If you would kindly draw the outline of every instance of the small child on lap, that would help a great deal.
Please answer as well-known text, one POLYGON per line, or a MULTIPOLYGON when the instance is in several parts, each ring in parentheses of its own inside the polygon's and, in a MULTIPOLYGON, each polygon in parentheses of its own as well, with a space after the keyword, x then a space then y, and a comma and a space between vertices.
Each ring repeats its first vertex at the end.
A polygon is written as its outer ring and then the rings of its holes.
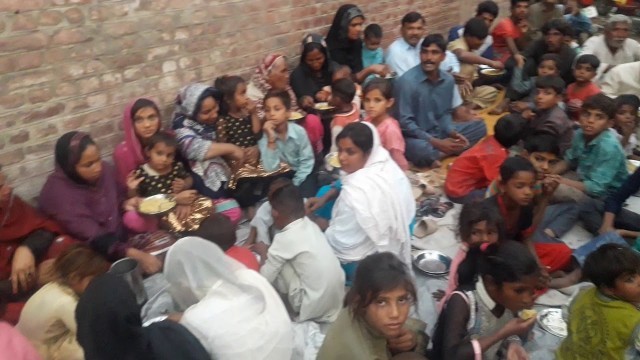
POLYGON ((336 136, 341 132, 344 127, 350 123, 355 122, 360 120, 360 109, 354 105, 353 100, 356 94, 356 89, 355 84, 352 80, 344 78, 346 79, 340 79, 332 83, 332 95, 329 101, 329 105, 335 107, 335 113, 330 126, 332 143, 331 148, 331 152, 337 151, 337 146, 335 142, 336 136))

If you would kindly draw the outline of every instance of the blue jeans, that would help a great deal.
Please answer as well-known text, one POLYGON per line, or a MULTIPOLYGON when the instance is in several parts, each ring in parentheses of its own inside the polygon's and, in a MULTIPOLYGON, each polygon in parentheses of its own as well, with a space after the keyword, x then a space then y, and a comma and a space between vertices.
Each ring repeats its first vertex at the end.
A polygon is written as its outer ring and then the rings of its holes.
POLYGON ((550 205, 547 207, 543 218, 536 230, 533 237, 533 242, 546 243, 558 243, 562 241, 558 240, 571 229, 577 221, 580 209, 578 203, 568 202, 550 205), (553 238, 544 233, 545 228, 553 231, 557 238, 553 238))
POLYGON ((446 196, 452 201, 452 202, 460 204, 467 204, 479 201, 481 201, 485 198, 486 188, 482 188, 484 189, 477 189, 473 190, 469 193, 466 195, 459 197, 446 196))
POLYGON ((587 243, 578 248, 573 252, 573 256, 580 265, 582 267, 585 261, 589 254, 596 250, 601 246, 607 244, 616 244, 627 247, 630 245, 626 241, 615 232, 609 232, 602 235, 597 236, 587 243))
MULTIPOLYGON (((439 150, 435 148, 426 140, 411 138, 405 138, 406 148, 405 155, 408 160, 418 167, 430 166, 435 161, 439 160, 445 156, 439 150)), ((466 137, 469 142, 469 146, 473 146, 480 140, 486 136, 487 130, 485 123, 481 120, 453 124, 454 130, 466 137)), ((438 133, 430 135, 439 138, 447 138, 449 134, 438 133)))

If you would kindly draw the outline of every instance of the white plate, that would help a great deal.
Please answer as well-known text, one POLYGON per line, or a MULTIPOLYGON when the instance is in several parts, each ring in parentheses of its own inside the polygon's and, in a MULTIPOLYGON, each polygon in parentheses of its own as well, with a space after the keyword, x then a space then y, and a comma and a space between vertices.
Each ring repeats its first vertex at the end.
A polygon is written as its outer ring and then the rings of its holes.
POLYGON ((555 308, 549 308, 543 310, 538 313, 537 317, 537 321, 540 325, 542 329, 558 337, 563 338, 568 335, 567 324, 562 317, 562 310, 555 308))

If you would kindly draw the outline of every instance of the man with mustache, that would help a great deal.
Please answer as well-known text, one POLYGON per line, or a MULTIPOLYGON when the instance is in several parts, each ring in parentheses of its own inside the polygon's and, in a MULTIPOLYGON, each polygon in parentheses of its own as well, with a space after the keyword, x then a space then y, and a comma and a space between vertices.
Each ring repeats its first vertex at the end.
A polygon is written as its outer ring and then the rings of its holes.
POLYGON ((602 75, 606 73, 617 65, 640 61, 640 44, 635 40, 629 38, 632 23, 630 18, 621 14, 614 14, 607 21, 604 34, 589 38, 583 45, 583 54, 592 54, 598 57, 601 62, 596 79, 601 80, 602 75))
POLYGON ((486 135, 486 127, 483 121, 472 121, 454 124, 452 120, 452 112, 454 100, 459 97, 453 76, 446 71, 442 70, 440 66, 445 59, 446 43, 445 39, 439 34, 433 34, 426 37, 422 42, 420 48, 420 63, 409 70, 395 82, 394 96, 396 100, 396 117, 399 121, 406 141, 406 148, 405 155, 416 167, 437 166, 441 158, 460 153, 478 141, 486 135))

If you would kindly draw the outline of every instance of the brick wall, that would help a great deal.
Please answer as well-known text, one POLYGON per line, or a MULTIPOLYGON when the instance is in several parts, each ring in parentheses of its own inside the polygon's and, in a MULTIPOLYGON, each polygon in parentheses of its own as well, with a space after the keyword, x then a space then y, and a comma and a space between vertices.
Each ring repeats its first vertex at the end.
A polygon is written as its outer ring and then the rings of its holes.
MULTIPOLYGON (((59 135, 71 130, 84 130, 90 132, 100 145, 105 158, 109 159, 113 148, 121 139, 120 121, 124 105, 136 96, 150 95, 160 100, 165 120, 169 119, 175 94, 181 86, 194 81, 211 82, 216 76, 227 73, 249 74, 258 60, 268 52, 279 51, 288 54, 292 63, 297 61, 300 40, 306 32, 326 33, 336 9, 344 2, 337 1, 287 0, 44 0, 1 0, 0 8, 0 161, 18 193, 28 199, 35 197, 53 166, 53 146, 59 135)), ((448 1, 436 0, 373 0, 356 2, 364 11, 369 21, 380 23, 385 31, 385 45, 398 36, 399 20, 407 11, 416 10, 426 15, 429 32, 443 31, 473 15, 476 0, 448 1)))

